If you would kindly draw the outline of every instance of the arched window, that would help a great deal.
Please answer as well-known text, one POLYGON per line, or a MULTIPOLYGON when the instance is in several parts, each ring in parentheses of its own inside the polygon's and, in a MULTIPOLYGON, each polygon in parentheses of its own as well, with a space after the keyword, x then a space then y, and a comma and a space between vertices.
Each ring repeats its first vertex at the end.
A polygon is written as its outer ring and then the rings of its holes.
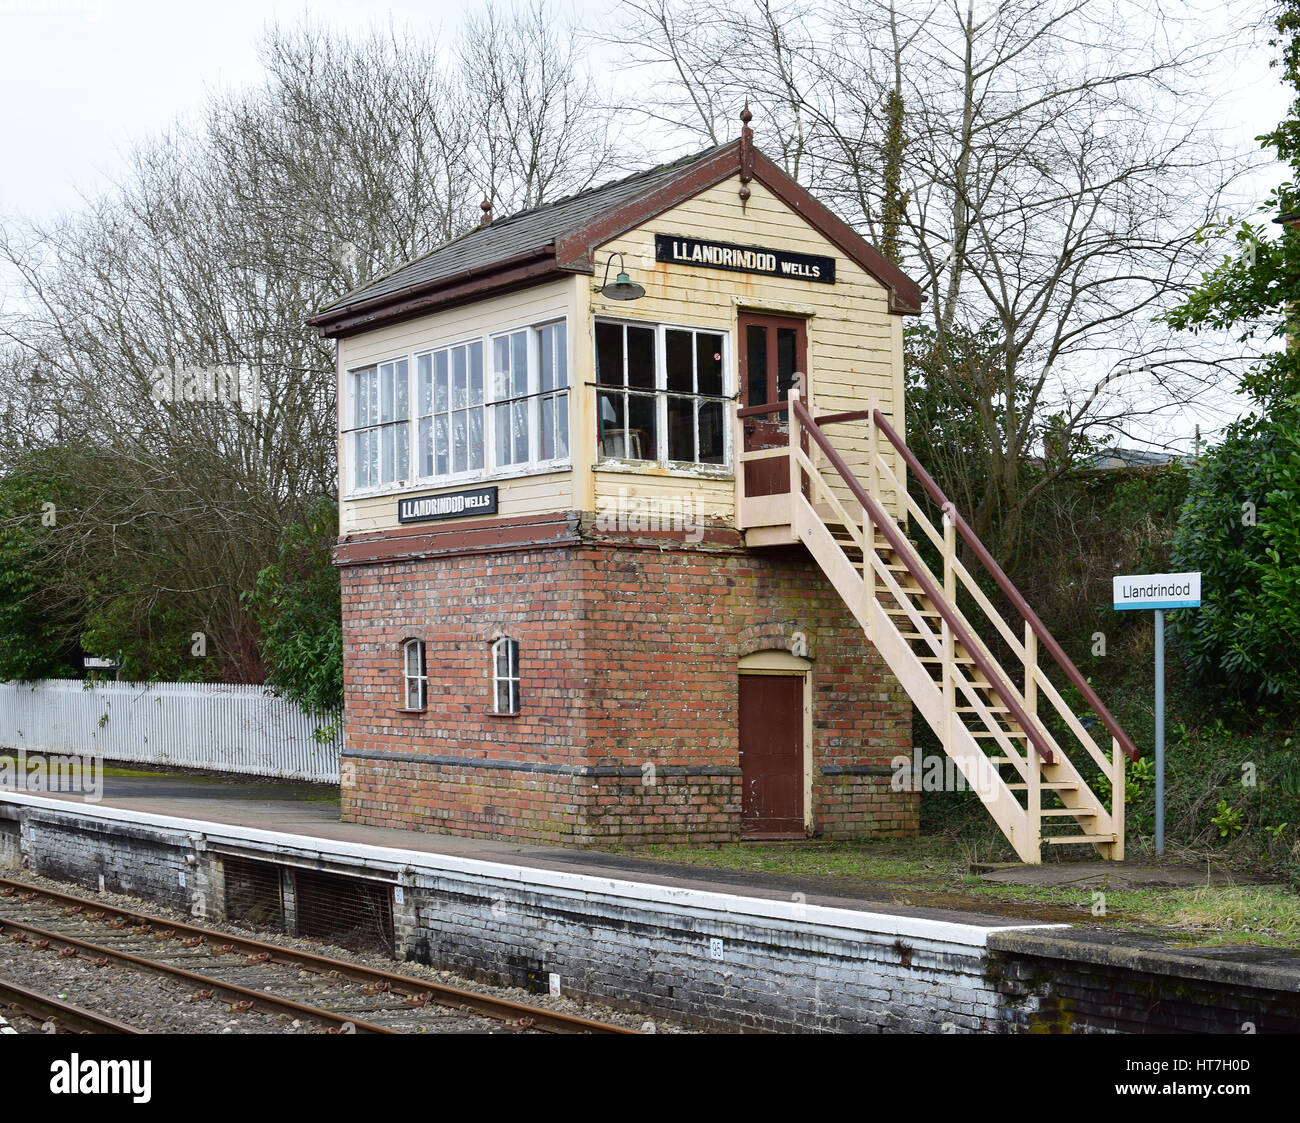
POLYGON ((520 683, 518 657, 518 641, 503 636, 492 643, 493 707, 493 712, 500 714, 516 714, 520 712, 520 683))
POLYGON ((424 640, 408 639, 403 643, 404 661, 405 709, 412 711, 424 711, 427 707, 427 675, 426 652, 424 640))

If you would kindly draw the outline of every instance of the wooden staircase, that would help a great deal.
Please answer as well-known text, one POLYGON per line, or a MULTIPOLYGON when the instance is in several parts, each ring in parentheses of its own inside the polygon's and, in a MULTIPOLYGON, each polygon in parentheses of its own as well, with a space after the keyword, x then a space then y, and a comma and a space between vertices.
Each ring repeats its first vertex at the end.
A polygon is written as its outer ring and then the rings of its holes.
MULTIPOLYGON (((1122 860, 1124 847, 1124 755, 1137 758, 1135 747, 1008 579, 877 408, 814 420, 795 390, 788 404, 789 447, 741 453, 741 461, 789 456, 790 486, 786 496, 763 496, 760 542, 799 541, 807 547, 964 777, 987 808, 1023 862, 1040 863, 1042 845, 1091 845, 1103 858, 1122 860), (1104 754, 1079 716, 1067 704, 1038 658, 1044 648, 1112 736, 1111 755, 1104 754), (867 425, 866 469, 859 480, 822 427, 851 421, 867 425), (1022 617, 1023 633, 1017 636, 960 559, 957 541, 962 540, 1022 617), (943 560, 936 574, 880 497, 884 492, 943 560), (937 528, 907 490, 904 475, 893 466, 901 460, 944 512, 937 528), (1109 808, 1071 761, 1066 744, 1078 760, 1091 760, 1111 786, 1109 808), (790 521, 772 525, 773 511, 784 509, 790 521), (1000 661, 992 649, 999 644, 1005 656, 1000 661)), ((743 495, 739 520, 746 527, 743 495)))

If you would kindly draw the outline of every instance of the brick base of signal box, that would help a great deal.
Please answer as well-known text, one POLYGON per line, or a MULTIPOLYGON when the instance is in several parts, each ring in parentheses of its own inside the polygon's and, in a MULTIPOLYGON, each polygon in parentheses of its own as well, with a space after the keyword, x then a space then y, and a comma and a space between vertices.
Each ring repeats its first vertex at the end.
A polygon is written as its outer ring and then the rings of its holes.
POLYGON ((918 795, 891 789, 891 759, 911 754, 911 703, 817 567, 800 548, 746 551, 733 531, 611 536, 572 514, 541 523, 519 520, 493 536, 430 531, 350 540, 340 545, 346 699, 342 794, 344 820, 452 834, 575 846, 726 843, 740 840, 742 800, 738 729, 738 660, 756 651, 794 651, 811 661, 812 739, 810 743, 812 834, 829 839, 907 836, 918 830, 918 795), (519 641, 522 711, 517 717, 491 714, 490 644, 502 635, 519 641), (429 680, 427 712, 404 713, 401 644, 412 637, 426 641, 429 680))

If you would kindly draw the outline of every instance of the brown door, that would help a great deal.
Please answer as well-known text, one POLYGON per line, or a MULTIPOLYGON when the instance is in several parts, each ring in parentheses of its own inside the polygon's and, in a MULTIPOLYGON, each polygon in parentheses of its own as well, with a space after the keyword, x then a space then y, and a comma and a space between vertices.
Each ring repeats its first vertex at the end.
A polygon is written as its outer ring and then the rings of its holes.
MULTIPOLYGON (((773 407, 770 412, 759 411, 744 417, 744 447, 747 452, 788 444, 787 417, 781 405, 787 401, 797 373, 806 373, 806 333, 804 321, 794 318, 741 313, 738 322, 740 342, 738 360, 743 407, 773 407)), ((745 494, 750 496, 783 494, 789 491, 789 465, 784 459, 776 458, 745 464, 745 494)))
POLYGON ((742 833, 751 837, 800 837, 804 836, 803 775, 803 678, 796 675, 740 675, 739 680, 739 739, 743 789, 742 810, 742 833))

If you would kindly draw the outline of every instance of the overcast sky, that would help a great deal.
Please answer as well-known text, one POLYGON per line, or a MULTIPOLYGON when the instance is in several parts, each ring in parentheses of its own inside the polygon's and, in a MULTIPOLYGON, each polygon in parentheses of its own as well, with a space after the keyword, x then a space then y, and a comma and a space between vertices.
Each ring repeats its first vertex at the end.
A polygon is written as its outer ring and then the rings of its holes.
MULTIPOLYGON (((377 25, 455 28, 471 0, 408 0, 220 0, 210 4, 189 0, 0 0, 0 217, 48 219, 78 204, 81 192, 94 194, 122 169, 125 152, 138 140, 199 112, 208 90, 245 86, 258 80, 257 44, 267 23, 312 19, 342 30, 363 31, 377 25)), ((1256 50, 1225 58, 1212 88, 1219 93, 1218 123, 1232 146, 1244 151, 1256 148, 1253 138, 1275 126, 1286 109, 1288 96, 1268 65, 1272 54, 1261 32, 1256 50)), ((1267 7, 1242 0, 1196 0, 1196 6, 1227 26, 1260 19, 1267 7)), ((567 0, 566 7, 600 27, 609 27, 614 0, 567 0)), ((1282 179, 1282 168, 1262 166, 1241 196, 1244 211, 1282 179)), ((1196 421, 1211 431, 1238 411, 1229 405, 1219 417, 1184 415, 1174 426, 1187 446, 1196 421)), ((1176 0, 1165 11, 1187 12, 1176 0)))

